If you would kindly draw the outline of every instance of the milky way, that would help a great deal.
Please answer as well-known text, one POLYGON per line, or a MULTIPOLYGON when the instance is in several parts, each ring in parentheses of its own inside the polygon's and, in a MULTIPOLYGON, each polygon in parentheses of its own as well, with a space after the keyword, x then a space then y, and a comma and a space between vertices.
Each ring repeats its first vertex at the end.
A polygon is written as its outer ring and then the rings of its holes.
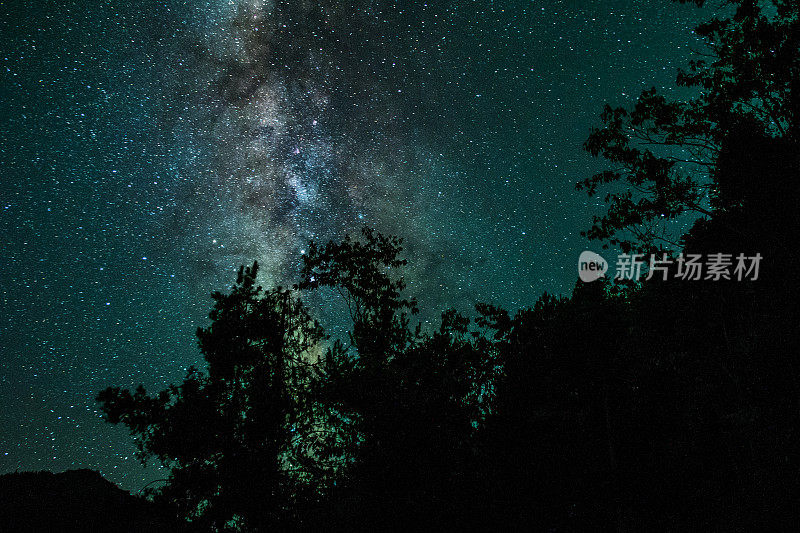
POLYGON ((601 205, 574 191, 574 184, 598 168, 580 148, 604 103, 629 104, 643 87, 668 87, 689 56, 692 21, 704 18, 691 8, 657 0, 497 2, 475 1, 417 2, 253 1, 176 2, 149 0, 128 5, 108 0, 89 4, 73 1, 0 8, 2 161, 0 286, 2 366, 0 370, 0 471, 92 467, 130 490, 162 475, 141 469, 126 431, 104 424, 93 397, 106 386, 163 388, 200 362, 192 332, 207 321, 210 291, 228 288, 240 263, 261 262, 264 285, 292 283, 307 240, 339 239, 366 224, 406 239, 408 289, 420 299, 426 321, 451 305, 468 313, 473 303, 486 300, 513 309, 532 304, 542 292, 565 293, 575 284, 575 258, 590 245, 580 235, 601 205))
MULTIPOLYGON (((445 189, 463 169, 423 139, 413 116, 422 109, 418 94, 408 97, 402 92, 409 83, 408 59, 399 53, 390 16, 400 16, 389 9, 386 13, 360 6, 348 10, 330 3, 252 3, 229 4, 213 14, 215 31, 201 35, 178 51, 187 76, 169 89, 179 96, 184 109, 174 120, 191 132, 192 142, 203 147, 204 162, 192 161, 180 172, 191 177, 186 194, 195 201, 181 201, 177 207, 186 235, 212 237, 188 246, 204 252, 189 259, 198 263, 198 271, 215 276, 229 272, 231 264, 258 259, 269 283, 289 283, 308 240, 325 241, 358 231, 365 224, 384 232, 403 236, 415 258, 407 275, 414 290, 423 297, 439 291, 438 258, 456 256, 468 266, 482 261, 479 249, 462 243, 480 241, 463 194, 445 189), (458 249, 446 238, 456 235, 458 249)), ((466 283, 452 298, 464 306, 470 296, 466 283)))

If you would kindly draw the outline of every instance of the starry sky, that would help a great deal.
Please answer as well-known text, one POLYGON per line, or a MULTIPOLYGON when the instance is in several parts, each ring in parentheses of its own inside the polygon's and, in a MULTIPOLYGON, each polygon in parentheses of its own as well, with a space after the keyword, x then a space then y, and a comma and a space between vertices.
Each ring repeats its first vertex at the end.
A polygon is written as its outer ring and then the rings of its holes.
MULTIPOLYGON (((139 465, 126 430, 103 423, 93 397, 108 385, 161 389, 201 362, 194 338, 194 329, 207 323, 211 291, 229 288, 238 265, 258 259, 264 285, 293 282, 307 241, 337 239, 365 224, 406 239, 408 290, 419 298, 425 322, 447 306, 467 311, 481 300, 513 309, 532 304, 542 292, 569 293, 575 280, 579 251, 600 248, 579 236, 603 204, 574 190, 574 183, 601 168, 580 148, 606 102, 624 105, 650 85, 670 91, 678 67, 686 64, 696 43, 691 29, 703 13, 663 0, 592 0, 365 2, 240 0, 103 2, 10 2, 0 6, 0 243, 0 471, 92 468, 134 492, 164 473, 139 465)), ((313 302, 325 315, 325 302, 313 302)))

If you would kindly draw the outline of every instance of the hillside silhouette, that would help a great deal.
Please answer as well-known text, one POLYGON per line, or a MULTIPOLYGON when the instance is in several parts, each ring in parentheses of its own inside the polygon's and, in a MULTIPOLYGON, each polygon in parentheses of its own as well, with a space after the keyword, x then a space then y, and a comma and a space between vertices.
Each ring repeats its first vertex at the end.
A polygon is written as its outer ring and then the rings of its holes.
POLYGON ((59 473, 45 472, 19 472, 0 475, 0 530, 10 532, 41 532, 45 531, 84 532, 158 532, 175 531, 176 524, 170 524, 164 513, 158 511, 155 505, 141 498, 133 496, 102 477, 97 471, 82 469, 59 473))

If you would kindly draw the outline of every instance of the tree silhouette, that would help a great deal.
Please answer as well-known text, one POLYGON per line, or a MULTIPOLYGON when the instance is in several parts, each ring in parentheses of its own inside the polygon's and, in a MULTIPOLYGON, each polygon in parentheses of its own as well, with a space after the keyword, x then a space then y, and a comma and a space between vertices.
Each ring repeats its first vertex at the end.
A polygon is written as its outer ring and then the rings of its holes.
POLYGON ((297 292, 333 287, 345 299, 352 321, 348 346, 338 340, 330 344, 294 292, 278 288, 268 292, 255 285, 258 265, 241 269, 230 294, 215 293, 210 327, 197 329, 198 344, 207 364, 207 373, 192 368, 182 383, 151 397, 141 385, 135 392, 110 387, 98 395, 108 422, 126 424, 137 440, 142 460, 154 457, 172 470, 167 485, 155 493, 158 500, 174 507, 193 527, 204 530, 289 528, 359 523, 363 528, 384 522, 389 508, 394 524, 422 525, 449 507, 456 518, 461 494, 470 490, 476 457, 473 445, 479 425, 486 416, 497 362, 485 353, 482 334, 469 328, 470 321, 452 311, 444 312, 440 331, 424 333, 409 326, 409 313, 416 313, 416 301, 403 297, 404 281, 391 273, 403 266, 401 240, 364 229, 361 242, 350 238, 320 247, 310 242, 297 292))
MULTIPOLYGON (((800 140, 800 55, 798 51, 800 44, 800 6, 789 0, 762 2, 751 0, 731 0, 727 18, 715 18, 696 27, 696 33, 705 40, 708 50, 702 58, 691 62, 689 70, 679 72, 676 82, 695 96, 685 101, 668 99, 653 88, 643 91, 633 109, 605 107, 601 117, 604 127, 593 130, 584 146, 585 150, 612 163, 614 167, 579 182, 576 186, 594 196, 601 187, 617 183, 604 198, 609 208, 604 216, 595 216, 593 226, 584 234, 628 251, 635 249, 650 251, 663 247, 677 248, 680 235, 670 229, 671 222, 690 223, 699 216, 713 218, 739 199, 734 192, 725 192, 731 184, 716 170, 721 151, 737 149, 743 133, 769 141, 796 143, 800 140)), ((751 146, 747 153, 757 152, 758 146, 751 146)), ((702 6, 705 0, 694 0, 702 6)))
POLYGON ((312 431, 316 423, 308 392, 313 379, 314 351, 323 337, 321 329, 292 292, 278 288, 267 292, 255 284, 259 264, 254 263, 252 267, 240 269, 236 283, 229 294, 214 293, 210 327, 197 330, 198 344, 208 366, 207 373, 191 368, 181 386, 173 386, 151 398, 141 385, 134 393, 110 387, 98 395, 108 422, 125 424, 137 440, 142 460, 154 457, 171 469, 169 483, 159 494, 159 498, 177 507, 179 514, 200 528, 222 530, 229 526, 243 525, 250 530, 286 524, 291 507, 303 493, 302 474, 319 476, 319 466, 309 459, 305 443, 295 437, 312 431))
POLYGON ((300 289, 335 288, 346 301, 352 321, 349 346, 338 343, 326 355, 325 375, 321 382, 321 402, 340 414, 339 423, 358 436, 358 444, 348 451, 348 467, 340 472, 338 489, 333 495, 325 516, 325 523, 372 528, 389 523, 394 527, 433 527, 434 522, 444 525, 463 519, 459 512, 472 501, 461 497, 472 488, 472 466, 476 459, 472 445, 490 397, 488 387, 493 378, 490 360, 475 342, 481 336, 469 331, 469 320, 452 311, 444 312, 439 332, 425 333, 409 326, 409 313, 416 313, 416 300, 403 297, 404 279, 392 273, 406 263, 400 257, 402 240, 363 229, 363 243, 346 238, 342 243, 331 243, 321 248, 311 243, 304 259, 300 289))

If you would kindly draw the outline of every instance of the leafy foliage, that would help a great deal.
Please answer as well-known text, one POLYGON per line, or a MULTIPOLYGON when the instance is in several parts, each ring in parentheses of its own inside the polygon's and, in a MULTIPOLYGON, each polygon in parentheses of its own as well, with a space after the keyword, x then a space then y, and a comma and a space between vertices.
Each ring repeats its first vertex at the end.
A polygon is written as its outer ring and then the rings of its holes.
POLYGON ((179 513, 199 526, 222 530, 241 522, 253 528, 283 523, 288 517, 288 503, 298 496, 297 470, 318 478, 320 470, 304 469, 310 452, 295 435, 311 432, 317 422, 309 394, 314 375, 314 350, 323 338, 322 330, 292 293, 281 288, 265 291, 255 284, 258 266, 255 262, 252 267, 240 269, 236 283, 229 294, 214 293, 210 327, 197 330, 199 347, 208 365, 208 373, 191 368, 181 386, 173 386, 151 398, 141 386, 134 393, 116 388, 105 389, 98 397, 109 422, 125 424, 137 439, 142 460, 154 457, 172 469, 169 484, 161 493, 162 498, 179 507, 179 513))
POLYGON ((583 234, 629 252, 634 249, 647 252, 679 246, 680 230, 699 216, 711 218, 728 208, 731 200, 717 170, 718 157, 732 137, 744 131, 765 138, 784 138, 795 143, 800 133, 798 90, 800 82, 800 9, 797 3, 789 0, 758 1, 739 0, 728 2, 727 17, 715 18, 697 27, 696 32, 708 45, 702 59, 692 61, 688 70, 679 72, 676 83, 695 95, 686 101, 669 100, 654 88, 643 91, 633 109, 606 106, 601 116, 603 128, 593 129, 583 148, 595 157, 602 157, 615 166, 578 183, 576 187, 592 196, 602 187, 613 185, 605 197, 609 209, 604 216, 595 216, 592 227, 583 234))

